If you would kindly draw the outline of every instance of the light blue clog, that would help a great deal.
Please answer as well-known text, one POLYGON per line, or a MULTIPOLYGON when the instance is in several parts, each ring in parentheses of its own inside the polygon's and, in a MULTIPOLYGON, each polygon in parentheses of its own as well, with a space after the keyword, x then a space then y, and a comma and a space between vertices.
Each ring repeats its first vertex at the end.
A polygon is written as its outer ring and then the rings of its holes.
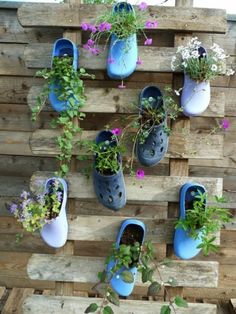
MULTIPOLYGON (((174 241, 174 251, 175 255, 182 259, 190 259, 196 256, 202 249, 196 247, 202 243, 202 233, 199 229, 199 234, 197 239, 193 239, 193 238, 189 236, 189 232, 182 229, 183 228, 178 228, 175 230, 174 241)), ((179 211, 179 219, 185 219, 186 215, 186 210, 189 209, 185 207, 186 202, 190 202, 194 200, 196 195, 198 195, 198 190, 202 193, 206 193, 206 190, 204 186, 197 183, 187 183, 182 186, 180 190, 179 211)))
MULTIPOLYGON (((129 268, 128 270, 132 273, 134 280, 132 283, 127 283, 122 279, 120 275, 123 271, 128 269, 127 268, 125 267, 121 268, 118 272, 114 274, 110 282, 112 288, 115 292, 121 296, 129 296, 132 292, 134 287, 136 275, 137 273, 137 267, 133 267, 129 268)), ((123 221, 118 234, 116 242, 116 249, 118 249, 121 244, 122 236, 126 228, 130 226, 136 226, 138 229, 140 233, 140 241, 138 241, 141 245, 143 244, 145 236, 146 230, 145 226, 143 222, 135 219, 128 219, 124 221, 123 221)), ((115 260, 113 259, 108 263, 107 268, 107 269, 108 274, 115 265, 115 260)))
MULTIPOLYGON (((120 39, 114 34, 112 34, 108 53, 107 64, 107 70, 108 76, 112 79, 123 79, 131 75, 135 71, 136 67, 136 63, 138 59, 138 55, 137 38, 136 33, 124 39, 120 39)), ((117 14, 120 11, 125 10, 134 14, 135 14, 134 7, 130 4, 125 2, 121 2, 114 5, 113 10, 113 14, 117 14)))
MULTIPOLYGON (((53 66, 53 58, 55 57, 59 57, 68 56, 73 58, 72 64, 75 71, 76 69, 77 71, 78 63, 78 50, 75 44, 71 41, 67 39, 63 38, 59 39, 54 43, 52 55, 52 62, 51 66, 53 66)), ((50 87, 49 99, 52 106, 57 112, 66 111, 69 107, 69 101, 65 101, 59 100, 60 94, 60 84, 53 83, 50 87)))

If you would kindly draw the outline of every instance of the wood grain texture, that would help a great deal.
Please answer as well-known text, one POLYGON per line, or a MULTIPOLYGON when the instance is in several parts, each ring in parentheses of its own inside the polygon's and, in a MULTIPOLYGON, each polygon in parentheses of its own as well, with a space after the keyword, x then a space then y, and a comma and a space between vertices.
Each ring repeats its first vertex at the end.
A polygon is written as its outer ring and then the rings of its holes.
MULTIPOLYGON (((86 103, 82 111, 88 113, 90 112, 103 113, 138 113, 138 105, 137 107, 140 91, 141 90, 129 89, 121 90, 113 88, 91 88, 87 87, 89 88, 85 88, 85 94, 87 98, 86 103)), ((220 91, 216 88, 212 88, 211 95, 211 101, 209 106, 205 112, 200 116, 209 117, 224 117, 225 93, 220 91)), ((30 108, 34 107, 36 100, 37 96, 41 94, 42 88, 41 86, 32 86, 29 91, 27 98, 27 102, 30 108)), ((47 102, 46 110, 53 111, 49 103, 47 102)))
MULTIPOLYGON (((41 313, 42 308, 49 313, 54 314, 66 314, 70 313, 79 314, 83 313, 90 303, 94 302, 99 304, 102 300, 95 298, 69 297, 43 296, 32 295, 34 296, 29 297, 24 301, 23 310, 23 314, 28 314, 32 313, 37 314, 41 313)), ((138 314, 148 314, 159 313, 162 305, 166 304, 161 302, 130 300, 121 300, 120 307, 112 306, 114 313, 121 314, 129 314, 133 313, 138 314)), ((191 303, 193 304, 188 304, 188 308, 185 309, 181 308, 176 309, 176 314, 199 314, 199 312, 207 314, 216 314, 216 305, 212 304, 195 304, 191 303)))
MULTIPOLYGON (((203 178, 181 177, 175 176, 171 177, 167 176, 146 176, 141 180, 137 182, 131 176, 125 176, 125 180, 127 193, 127 201, 157 201, 161 202, 166 201, 173 202, 177 202, 179 197, 179 188, 186 182, 190 182, 194 181, 204 185, 210 195, 222 195, 222 178, 203 178)), ((83 175, 76 173, 69 173, 66 179, 69 186, 69 198, 91 199, 96 197, 93 189, 92 178, 88 179, 83 175)), ((53 173, 43 172, 35 172, 31 178, 31 182, 30 186, 32 191, 36 192, 43 184, 47 178, 53 176, 53 173)))
POLYGON ((22 304, 25 298, 28 296, 32 295, 34 291, 34 289, 30 288, 24 288, 26 289, 18 288, 13 288, 11 291, 9 296, 3 308, 1 313, 4 314, 10 314, 10 313, 15 314, 19 314, 23 313, 21 311, 22 304))
MULTIPOLYGON (((104 268, 104 258, 92 257, 68 256, 59 256, 43 254, 33 254, 28 263, 27 268, 27 272, 30 278, 36 280, 45 280, 87 283, 97 283, 97 273, 104 268)), ((171 267, 164 266, 159 269, 162 277, 165 282, 171 277, 176 279, 178 283, 178 286, 197 287, 216 287, 218 283, 218 262, 188 261, 174 261, 171 267)), ((140 274, 139 273, 136 280, 136 286, 148 286, 142 282, 140 274)), ((158 272, 154 271, 154 278, 159 278, 158 272)))
MULTIPOLYGON (((28 27, 37 26, 44 27, 49 26, 58 27, 79 28, 83 22, 94 22, 102 12, 106 11, 106 8, 111 11, 111 6, 99 5, 93 5, 92 11, 90 5, 83 5, 72 7, 66 4, 49 4, 45 5, 41 4, 30 5, 24 4, 18 11, 18 19, 22 26, 28 27)), ((152 20, 158 19, 158 30, 176 30, 206 32, 221 33, 225 33, 227 28, 226 19, 226 11, 219 9, 192 8, 191 11, 187 8, 149 6, 148 9, 149 19, 152 20)))
MULTIPOLYGON (((175 48, 164 48, 141 46, 143 47, 139 47, 139 56, 142 60, 142 64, 137 67, 137 71, 164 72, 171 72, 171 68, 170 66, 172 57, 175 52, 175 48), (153 60, 158 60, 158 62, 153 62, 153 60)), ((25 48, 24 55, 24 60, 27 67, 32 68, 49 68, 51 65, 51 57, 52 45, 46 43, 44 44, 33 44, 29 45, 25 48)), ((79 65, 89 70, 106 70, 106 62, 107 50, 97 56, 92 58, 90 53, 83 49, 80 49, 79 65)))

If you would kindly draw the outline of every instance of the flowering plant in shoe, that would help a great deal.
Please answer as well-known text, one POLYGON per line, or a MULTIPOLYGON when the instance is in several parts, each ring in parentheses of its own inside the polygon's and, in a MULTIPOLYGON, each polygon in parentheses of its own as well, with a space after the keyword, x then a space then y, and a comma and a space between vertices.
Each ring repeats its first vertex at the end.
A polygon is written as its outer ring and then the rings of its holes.
POLYGON ((29 232, 33 232, 37 230, 41 230, 45 224, 56 218, 60 212, 61 204, 63 197, 63 188, 61 184, 58 180, 54 179, 51 183, 49 191, 44 193, 32 196, 29 192, 25 191, 24 190, 20 196, 20 199, 16 202, 12 202, 8 208, 10 212, 16 217, 19 222, 21 222, 24 229, 29 232))
POLYGON ((120 144, 118 136, 120 136, 122 132, 122 130, 118 128, 116 128, 111 131, 113 135, 112 136, 110 140, 107 140, 103 142, 98 143, 98 144, 94 142, 90 143, 88 143, 89 147, 89 151, 93 153, 95 156, 95 167, 97 171, 104 175, 109 175, 120 172, 119 171, 121 166, 121 156, 125 151, 125 150, 124 146, 120 144))
POLYGON ((193 37, 190 41, 186 46, 179 46, 175 55, 172 59, 171 66, 173 71, 177 70, 181 70, 185 72, 192 80, 199 82, 207 81, 211 80, 215 78, 219 75, 225 75, 229 76, 234 74, 233 70, 227 66, 226 62, 229 56, 225 52, 218 44, 214 43, 207 51, 202 47, 202 43, 199 41, 197 37, 193 37))
MULTIPOLYGON (((115 15, 114 12, 110 9, 98 18, 95 24, 84 23, 83 22, 81 26, 84 31, 91 31, 90 37, 87 42, 83 47, 85 49, 91 52, 92 54, 97 55, 101 52, 98 46, 102 38, 106 38, 105 45, 106 46, 108 42, 111 35, 116 35, 117 40, 121 40, 125 39, 134 34, 142 33, 145 38, 144 45, 152 45, 152 38, 147 37, 144 31, 145 28, 155 28, 159 25, 157 21, 150 21, 148 18, 148 14, 146 14, 147 5, 144 1, 136 8, 134 8, 135 13, 132 10, 120 9, 119 8, 115 15)), ((107 63, 113 63, 117 60, 110 58, 107 63)), ((124 2, 120 4, 124 6, 130 5, 124 2)), ((129 50, 129 42, 125 48, 125 49, 129 50)))

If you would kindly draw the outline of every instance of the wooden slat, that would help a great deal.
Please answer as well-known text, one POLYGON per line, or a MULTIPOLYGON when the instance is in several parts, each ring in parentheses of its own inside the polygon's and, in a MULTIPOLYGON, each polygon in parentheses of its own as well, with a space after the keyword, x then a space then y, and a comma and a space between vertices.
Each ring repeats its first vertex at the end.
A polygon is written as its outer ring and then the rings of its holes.
MULTIPOLYGON (((204 185, 208 191, 209 195, 222 195, 222 178, 203 178, 181 177, 175 176, 171 177, 159 176, 146 176, 140 181, 129 176, 125 176, 125 180, 127 193, 127 201, 157 201, 161 202, 166 201, 178 202, 179 189, 184 183, 193 181, 204 185)), ((76 173, 69 173, 66 179, 67 179, 70 189, 69 196, 71 198, 90 199, 96 197, 93 189, 92 178, 88 179, 83 175, 76 173)), ((35 172, 31 178, 31 191, 37 191, 47 178, 53 176, 53 173, 45 172, 35 172)))
MULTIPOLYGON (((119 113, 138 113, 138 107, 134 106, 134 102, 138 103, 138 101, 140 90, 130 89, 121 90, 112 88, 111 89, 105 88, 91 88, 87 87, 89 88, 85 88, 86 104, 83 109, 84 112, 119 113)), ((212 88, 211 93, 211 102, 209 106, 205 112, 200 116, 211 117, 224 117, 225 93, 220 91, 216 88, 212 88)), ((41 94, 42 88, 41 86, 32 86, 27 97, 27 103, 31 109, 35 104, 37 96, 41 94)), ((54 111, 48 102, 46 110, 54 111)))
MULTIPOLYGON (((226 11, 219 9, 193 8, 190 11, 188 8, 184 8, 157 6, 148 6, 149 20, 158 19, 158 30, 176 30, 206 32, 225 33, 227 29, 226 18, 226 11)), ((36 26, 45 27, 47 26, 76 28, 80 27, 82 22, 93 22, 106 10, 106 6, 111 11, 111 6, 99 5, 94 5, 92 11, 90 5, 81 5, 77 8, 76 6, 72 8, 66 4, 49 4, 45 5, 41 4, 30 5, 24 4, 18 11, 18 17, 22 26, 29 27, 36 26)))
MULTIPOLYGON (((97 275, 98 271, 102 271, 104 268, 104 258, 92 257, 68 256, 59 256, 43 254, 33 254, 28 263, 27 270, 29 277, 36 280, 70 281, 82 283, 97 283, 97 275)), ((164 282, 168 281, 171 277, 176 279, 178 283, 178 286, 199 287, 216 287, 218 283, 218 262, 188 261, 174 261, 171 267, 164 266, 159 269, 164 282)), ((145 286, 147 285, 142 283, 140 274, 137 275, 136 286, 145 286)), ((156 270, 153 278, 159 278, 158 272, 156 270)))
MULTIPOLYGON (((23 314, 38 314, 42 312, 43 307, 44 311, 53 314, 66 314, 70 313, 79 314, 83 313, 90 303, 94 302, 98 302, 98 304, 103 301, 101 299, 93 298, 71 297, 42 296, 36 295, 27 298, 23 305, 23 314)), ((112 306, 114 313, 121 314, 128 314, 132 313, 139 314, 148 314, 159 313, 162 305, 166 303, 152 301, 126 300, 121 300, 120 307, 112 306)), ((176 309, 176 314, 197 314, 201 313, 210 314, 216 314, 216 305, 212 304, 199 304, 189 303, 187 309, 180 308, 176 309)))
MULTIPOLYGON (((175 52, 175 48, 166 48, 148 47, 142 46, 144 47, 139 47, 139 56, 142 60, 142 64, 137 67, 137 71, 164 72, 171 72, 171 61, 172 57, 175 52), (153 62, 153 60, 158 60, 158 62, 153 62)), ((43 68, 51 66, 51 57, 52 45, 44 43, 46 44, 33 44, 29 45, 25 48, 24 57, 25 63, 27 67, 32 68, 43 68)), ((106 70, 106 61, 107 51, 105 51, 98 56, 92 58, 90 53, 85 50, 81 48, 80 51, 79 62, 79 66, 87 69, 94 70, 106 70)))
MULTIPOLYGON (((223 157, 223 135, 211 135, 209 138, 210 145, 206 140, 203 134, 199 134, 193 133, 185 134, 184 131, 181 133, 174 133, 170 135, 169 142, 168 151, 165 157, 176 158, 200 158, 219 159, 223 157)), ((33 154, 36 155, 57 155, 59 152, 55 139, 60 133, 60 131, 54 130, 38 130, 33 132, 31 138, 30 136, 29 144, 33 154)), ((82 136, 77 136, 73 139, 74 145, 74 149, 73 154, 77 154, 78 150, 76 144, 80 139, 92 141, 96 138, 97 132, 93 131, 83 131, 82 136)), ((80 150, 80 154, 87 154, 87 149, 83 150, 80 150)), ((131 153, 132 143, 130 143, 129 150, 127 154, 131 153)), ((6 146, 6 154, 7 152, 7 144, 6 146)), ((19 138, 21 133, 18 133, 19 138)), ((4 139, 2 143, 5 143, 4 139)))
POLYGON ((9 313, 21 314, 21 310, 22 304, 25 298, 28 296, 32 295, 34 291, 34 289, 28 288, 22 289, 24 288, 13 288, 5 304, 1 313, 4 314, 11 314, 9 313))

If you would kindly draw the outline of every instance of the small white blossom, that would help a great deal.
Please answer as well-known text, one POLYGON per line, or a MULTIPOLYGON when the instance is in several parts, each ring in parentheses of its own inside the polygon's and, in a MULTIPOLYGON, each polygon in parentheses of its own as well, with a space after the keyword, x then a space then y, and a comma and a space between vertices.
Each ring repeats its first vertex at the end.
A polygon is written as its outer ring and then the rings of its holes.
POLYGON ((216 64, 212 64, 211 69, 211 70, 215 72, 216 70, 217 72, 217 65, 216 64))

